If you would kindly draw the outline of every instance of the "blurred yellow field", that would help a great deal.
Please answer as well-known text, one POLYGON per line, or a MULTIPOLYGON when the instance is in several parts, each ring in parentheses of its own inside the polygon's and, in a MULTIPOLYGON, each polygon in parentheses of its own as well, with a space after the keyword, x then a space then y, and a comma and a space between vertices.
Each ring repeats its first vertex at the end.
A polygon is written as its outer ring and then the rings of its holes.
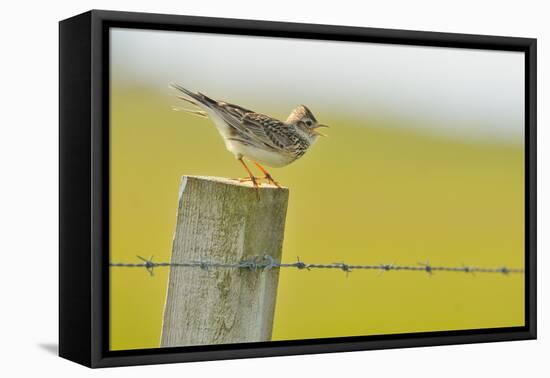
MULTIPOLYGON (((300 260, 321 263, 344 262, 352 264, 415 264, 428 261, 432 265, 506 267, 524 268, 524 149, 522 141, 512 142, 459 138, 428 131, 407 123, 415 120, 383 117, 381 113, 366 117, 333 113, 330 109, 313 109, 320 121, 330 125, 329 136, 318 141, 302 159, 283 169, 272 169, 273 176, 290 191, 283 255, 283 261, 300 260)), ((495 274, 388 272, 357 271, 353 272, 285 269, 280 274, 273 337, 278 340, 519 326, 524 324, 524 276, 495 274)), ((170 91, 114 83, 111 95, 111 210, 111 261, 136 261, 136 255, 153 256, 155 261, 169 261, 176 216, 179 183, 182 175, 204 175, 228 177, 244 177, 242 168, 225 147, 211 121, 170 109, 178 102, 170 91)), ((152 278, 144 270, 111 268, 110 345, 112 350, 159 347, 168 268, 157 268, 152 278)), ((275 103, 272 108, 254 109, 286 119, 275 103)))

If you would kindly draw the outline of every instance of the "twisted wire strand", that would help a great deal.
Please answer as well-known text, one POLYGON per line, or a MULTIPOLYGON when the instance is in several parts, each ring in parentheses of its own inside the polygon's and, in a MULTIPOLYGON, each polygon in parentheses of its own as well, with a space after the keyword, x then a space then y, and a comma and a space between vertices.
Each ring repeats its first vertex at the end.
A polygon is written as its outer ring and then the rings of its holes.
POLYGON ((217 268, 259 270, 263 271, 272 269, 293 268, 300 270, 329 269, 338 269, 348 274, 355 270, 373 270, 382 272, 389 271, 401 271, 424 272, 431 275, 435 272, 458 272, 474 274, 477 273, 499 273, 503 275, 516 274, 523 274, 525 269, 519 268, 509 268, 505 266, 491 268, 487 267, 468 266, 464 265, 460 266, 433 266, 428 262, 424 263, 420 262, 416 265, 376 264, 364 265, 348 264, 344 262, 331 263, 327 264, 313 263, 307 263, 300 261, 299 256, 296 262, 290 263, 284 263, 276 261, 271 255, 265 255, 242 260, 237 262, 220 262, 204 260, 183 262, 153 262, 153 255, 148 259, 137 256, 142 262, 131 263, 121 262, 109 262, 110 267, 139 268, 145 268, 148 273, 152 276, 154 275, 154 269, 158 267, 178 267, 199 268, 203 270, 215 269, 217 268))

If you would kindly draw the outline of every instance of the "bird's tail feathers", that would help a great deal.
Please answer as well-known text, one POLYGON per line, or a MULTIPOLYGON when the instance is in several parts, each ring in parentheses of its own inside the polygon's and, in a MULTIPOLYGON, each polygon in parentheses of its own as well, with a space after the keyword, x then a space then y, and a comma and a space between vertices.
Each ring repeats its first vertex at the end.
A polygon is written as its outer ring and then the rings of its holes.
POLYGON ((202 117, 208 117, 207 113, 205 111, 189 109, 175 106, 171 108, 175 111, 182 111, 195 115, 202 117))
POLYGON ((201 106, 196 101, 184 96, 178 95, 177 98, 187 102, 191 104, 197 106, 201 106))
POLYGON ((181 96, 177 96, 177 97, 194 105, 199 106, 204 105, 209 107, 213 105, 217 104, 217 102, 210 98, 199 92, 195 93, 185 88, 178 84, 173 83, 169 86, 185 94, 188 98, 181 96))

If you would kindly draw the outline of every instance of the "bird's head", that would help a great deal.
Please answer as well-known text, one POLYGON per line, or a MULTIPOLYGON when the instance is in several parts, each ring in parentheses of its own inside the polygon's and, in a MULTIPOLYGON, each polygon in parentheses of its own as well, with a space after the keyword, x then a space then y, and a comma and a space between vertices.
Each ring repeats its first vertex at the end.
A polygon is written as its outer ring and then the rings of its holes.
POLYGON ((320 128, 327 127, 329 126, 322 124, 318 123, 316 119, 310 110, 304 105, 300 105, 294 109, 289 116, 286 121, 286 123, 295 125, 298 129, 304 132, 309 138, 314 140, 319 136, 327 136, 317 130, 320 128))

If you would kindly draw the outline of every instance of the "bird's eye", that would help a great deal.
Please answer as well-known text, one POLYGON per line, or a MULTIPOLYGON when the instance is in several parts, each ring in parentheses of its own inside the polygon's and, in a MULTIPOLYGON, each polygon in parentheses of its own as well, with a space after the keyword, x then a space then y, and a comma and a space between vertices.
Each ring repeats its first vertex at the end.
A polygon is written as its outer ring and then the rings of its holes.
POLYGON ((311 126, 312 125, 312 121, 311 120, 307 120, 304 122, 306 125, 307 126, 311 126))

